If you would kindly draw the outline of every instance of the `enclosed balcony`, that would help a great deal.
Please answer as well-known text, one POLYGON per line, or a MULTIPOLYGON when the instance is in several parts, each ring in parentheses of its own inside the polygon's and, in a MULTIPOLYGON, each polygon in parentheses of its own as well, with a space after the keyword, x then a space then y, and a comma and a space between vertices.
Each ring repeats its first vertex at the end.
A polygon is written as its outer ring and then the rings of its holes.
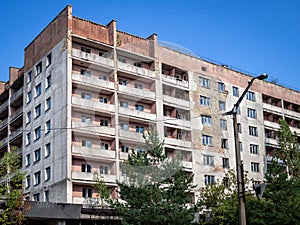
POLYGON ((175 105, 179 107, 188 108, 190 107, 189 94, 189 92, 184 90, 180 89, 165 85, 163 85, 163 101, 171 105, 175 105))
POLYGON ((187 88, 189 87, 188 75, 187 71, 168 65, 164 64, 162 64, 162 78, 163 82, 182 87, 187 88))
POLYGON ((192 145, 191 140, 191 133, 190 131, 176 128, 169 127, 165 127, 165 144, 168 145, 181 146, 179 147, 191 148, 192 145))
POLYGON ((176 108, 176 107, 165 105, 163 106, 164 120, 165 123, 174 125, 179 126, 189 127, 191 126, 190 115, 190 111, 176 108))

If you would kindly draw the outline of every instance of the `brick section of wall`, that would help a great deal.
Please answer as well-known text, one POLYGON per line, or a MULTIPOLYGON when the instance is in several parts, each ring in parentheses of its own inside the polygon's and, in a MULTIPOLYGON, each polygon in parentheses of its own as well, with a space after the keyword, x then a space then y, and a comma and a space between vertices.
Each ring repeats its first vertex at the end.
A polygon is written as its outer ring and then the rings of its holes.
POLYGON ((69 4, 67 7, 63 9, 61 13, 33 40, 25 49, 25 60, 24 65, 25 69, 23 70, 27 71, 55 46, 61 40, 66 37, 67 32, 70 27, 70 20, 72 20, 72 8, 69 4))

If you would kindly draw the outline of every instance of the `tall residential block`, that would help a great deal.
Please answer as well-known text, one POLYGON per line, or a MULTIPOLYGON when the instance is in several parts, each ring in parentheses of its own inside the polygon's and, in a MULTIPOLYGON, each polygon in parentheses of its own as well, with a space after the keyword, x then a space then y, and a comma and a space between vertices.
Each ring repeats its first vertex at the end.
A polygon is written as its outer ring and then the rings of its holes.
MULTIPOLYGON (((143 135, 152 125, 158 132, 159 136, 163 141, 166 155, 171 158, 180 152, 185 172, 194 174, 194 182, 199 189, 222 178, 228 169, 235 169, 235 155, 232 118, 223 114, 232 108, 252 77, 239 71, 202 59, 159 43, 155 34, 145 39, 117 30, 115 20, 105 26, 73 16, 71 6, 67 6, 25 49, 24 65, 21 69, 10 67, 9 82, 0 82, 0 142, 0 157, 14 147, 22 156, 22 169, 27 172, 24 184, 24 193, 29 200, 69 203, 83 203, 88 199, 96 197, 93 187, 95 172, 103 176, 105 183, 111 190, 111 194, 115 195, 116 179, 121 180, 127 175, 122 171, 121 162, 126 160, 131 151, 143 151, 145 144, 143 135)), ((240 106, 238 114, 238 127, 242 160, 249 177, 259 182, 263 180, 268 161, 272 156, 272 151, 278 147, 275 131, 279 129, 278 119, 283 118, 288 122, 292 130, 300 135, 300 92, 266 81, 256 80, 240 106)))

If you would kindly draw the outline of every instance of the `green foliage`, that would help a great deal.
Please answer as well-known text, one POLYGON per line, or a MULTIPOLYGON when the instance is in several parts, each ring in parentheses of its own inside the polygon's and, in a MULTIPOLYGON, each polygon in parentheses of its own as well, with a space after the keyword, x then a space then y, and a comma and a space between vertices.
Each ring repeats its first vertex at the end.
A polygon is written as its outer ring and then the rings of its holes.
POLYGON ((158 225, 183 225, 188 224, 193 220, 194 216, 195 208, 191 206, 192 198, 190 192, 194 186, 192 185, 193 177, 183 171, 180 160, 180 156, 172 160, 166 159, 163 149, 163 143, 160 142, 157 132, 152 128, 149 133, 145 138, 146 142, 146 150, 143 152, 132 152, 127 160, 122 166, 122 170, 126 172, 126 179, 122 182, 118 182, 120 190, 120 199, 112 203, 117 213, 122 219, 122 224, 139 225, 149 224, 158 225))
POLYGON ((23 194, 22 183, 24 175, 20 170, 20 163, 19 156, 14 148, 12 151, 4 154, 0 161, 0 177, 4 182, 0 182, 0 195, 4 199, 5 203, 5 207, 0 215, 0 223, 6 225, 17 224, 21 224, 24 219, 24 207, 23 194))
POLYGON ((103 177, 96 173, 94 174, 96 183, 92 186, 97 190, 98 194, 97 192, 99 198, 99 202, 96 202, 96 205, 100 205, 103 208, 108 205, 108 201, 110 196, 110 194, 109 190, 105 184, 103 177))

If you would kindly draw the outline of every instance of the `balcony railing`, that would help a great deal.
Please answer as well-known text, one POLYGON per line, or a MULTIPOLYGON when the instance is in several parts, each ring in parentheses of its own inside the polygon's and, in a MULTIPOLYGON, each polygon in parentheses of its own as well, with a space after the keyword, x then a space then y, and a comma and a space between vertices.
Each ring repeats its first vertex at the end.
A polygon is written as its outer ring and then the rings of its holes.
POLYGON ((165 137, 165 144, 173 145, 189 148, 191 148, 192 144, 191 145, 191 141, 187 141, 178 139, 165 137))
POLYGON ((177 79, 177 78, 166 75, 163 74, 162 76, 162 80, 169 83, 174 84, 174 85, 183 87, 188 88, 189 86, 189 85, 188 81, 182 80, 177 79))
POLYGON ((12 95, 11 99, 11 103, 12 103, 17 99, 23 95, 23 87, 21 88, 16 92, 12 95))
POLYGON ((143 142, 144 144, 145 140, 143 137, 143 134, 132 131, 124 130, 119 130, 119 134, 121 138, 125 138, 134 140, 139 142, 143 142))
POLYGON ((102 126, 95 124, 92 123, 90 124, 74 121, 72 121, 72 128, 77 131, 82 132, 92 133, 101 134, 111 135, 115 135, 115 128, 108 127, 102 126))
POLYGON ((80 146, 74 146, 73 144, 72 149, 72 153, 77 155, 89 158, 109 158, 114 159, 116 155, 116 152, 111 150, 105 150, 98 148, 100 149, 91 148, 80 146))
POLYGON ((166 123, 180 126, 191 127, 191 121, 179 119, 171 117, 165 116, 164 117, 165 124, 166 123))
POLYGON ((75 107, 75 105, 85 109, 88 108, 92 110, 99 111, 104 111, 115 112, 115 105, 103 103, 98 102, 90 100, 88 100, 78 97, 73 96, 72 99, 72 103, 75 107))
POLYGON ((182 99, 174 97, 167 95, 163 95, 163 100, 168 103, 175 104, 179 106, 186 107, 184 108, 189 108, 190 106, 190 102, 187 100, 182 99))
MULTIPOLYGON (((87 181, 95 181, 95 174, 93 173, 89 173, 77 171, 72 171, 72 179, 76 180, 87 181)), ((115 183, 116 181, 116 175, 102 174, 98 174, 103 177, 104 182, 111 183, 115 183)))
POLYGON ((94 77, 89 77, 82 75, 73 73, 72 75, 72 79, 75 81, 85 84, 87 84, 93 86, 98 86, 109 89, 114 89, 114 83, 110 81, 106 80, 102 80, 98 78, 94 77))
POLYGON ((156 114, 149 113, 145 112, 132 109, 124 108, 125 107, 120 107, 119 109, 119 113, 123 115, 131 116, 145 119, 150 120, 156 120, 156 114))
POLYGON ((152 92, 148 90, 140 89, 135 88, 122 85, 119 85, 119 91, 127 94, 137 96, 141 98, 148 98, 155 99, 155 92, 152 92))
POLYGON ((182 161, 182 164, 184 168, 188 169, 192 169, 192 164, 193 166, 192 162, 186 161, 182 161))
POLYGON ((107 65, 111 67, 114 67, 114 61, 112 59, 99 56, 95 54, 91 53, 82 52, 81 50, 77 49, 72 49, 72 56, 89 61, 104 65, 107 65))
POLYGON ((5 127, 6 127, 8 123, 8 119, 7 118, 3 120, 0 124, 0 130, 1 130, 5 127))
POLYGON ((143 68, 137 67, 136 66, 118 61, 118 69, 121 70, 128 71, 132 73, 148 77, 153 78, 155 78, 155 72, 151 70, 143 68))
POLYGON ((17 138, 17 137, 22 135, 22 128, 20 128, 18 129, 14 131, 13 130, 10 136, 10 140, 12 140, 16 138, 17 138))
POLYGON ((12 114, 10 117, 10 121, 13 121, 17 118, 22 115, 23 111, 23 108, 22 107, 20 108, 14 112, 12 114))
POLYGON ((8 100, 7 100, 2 104, 0 106, 0 112, 1 114, 3 110, 4 112, 5 107, 6 109, 8 105, 8 100))

